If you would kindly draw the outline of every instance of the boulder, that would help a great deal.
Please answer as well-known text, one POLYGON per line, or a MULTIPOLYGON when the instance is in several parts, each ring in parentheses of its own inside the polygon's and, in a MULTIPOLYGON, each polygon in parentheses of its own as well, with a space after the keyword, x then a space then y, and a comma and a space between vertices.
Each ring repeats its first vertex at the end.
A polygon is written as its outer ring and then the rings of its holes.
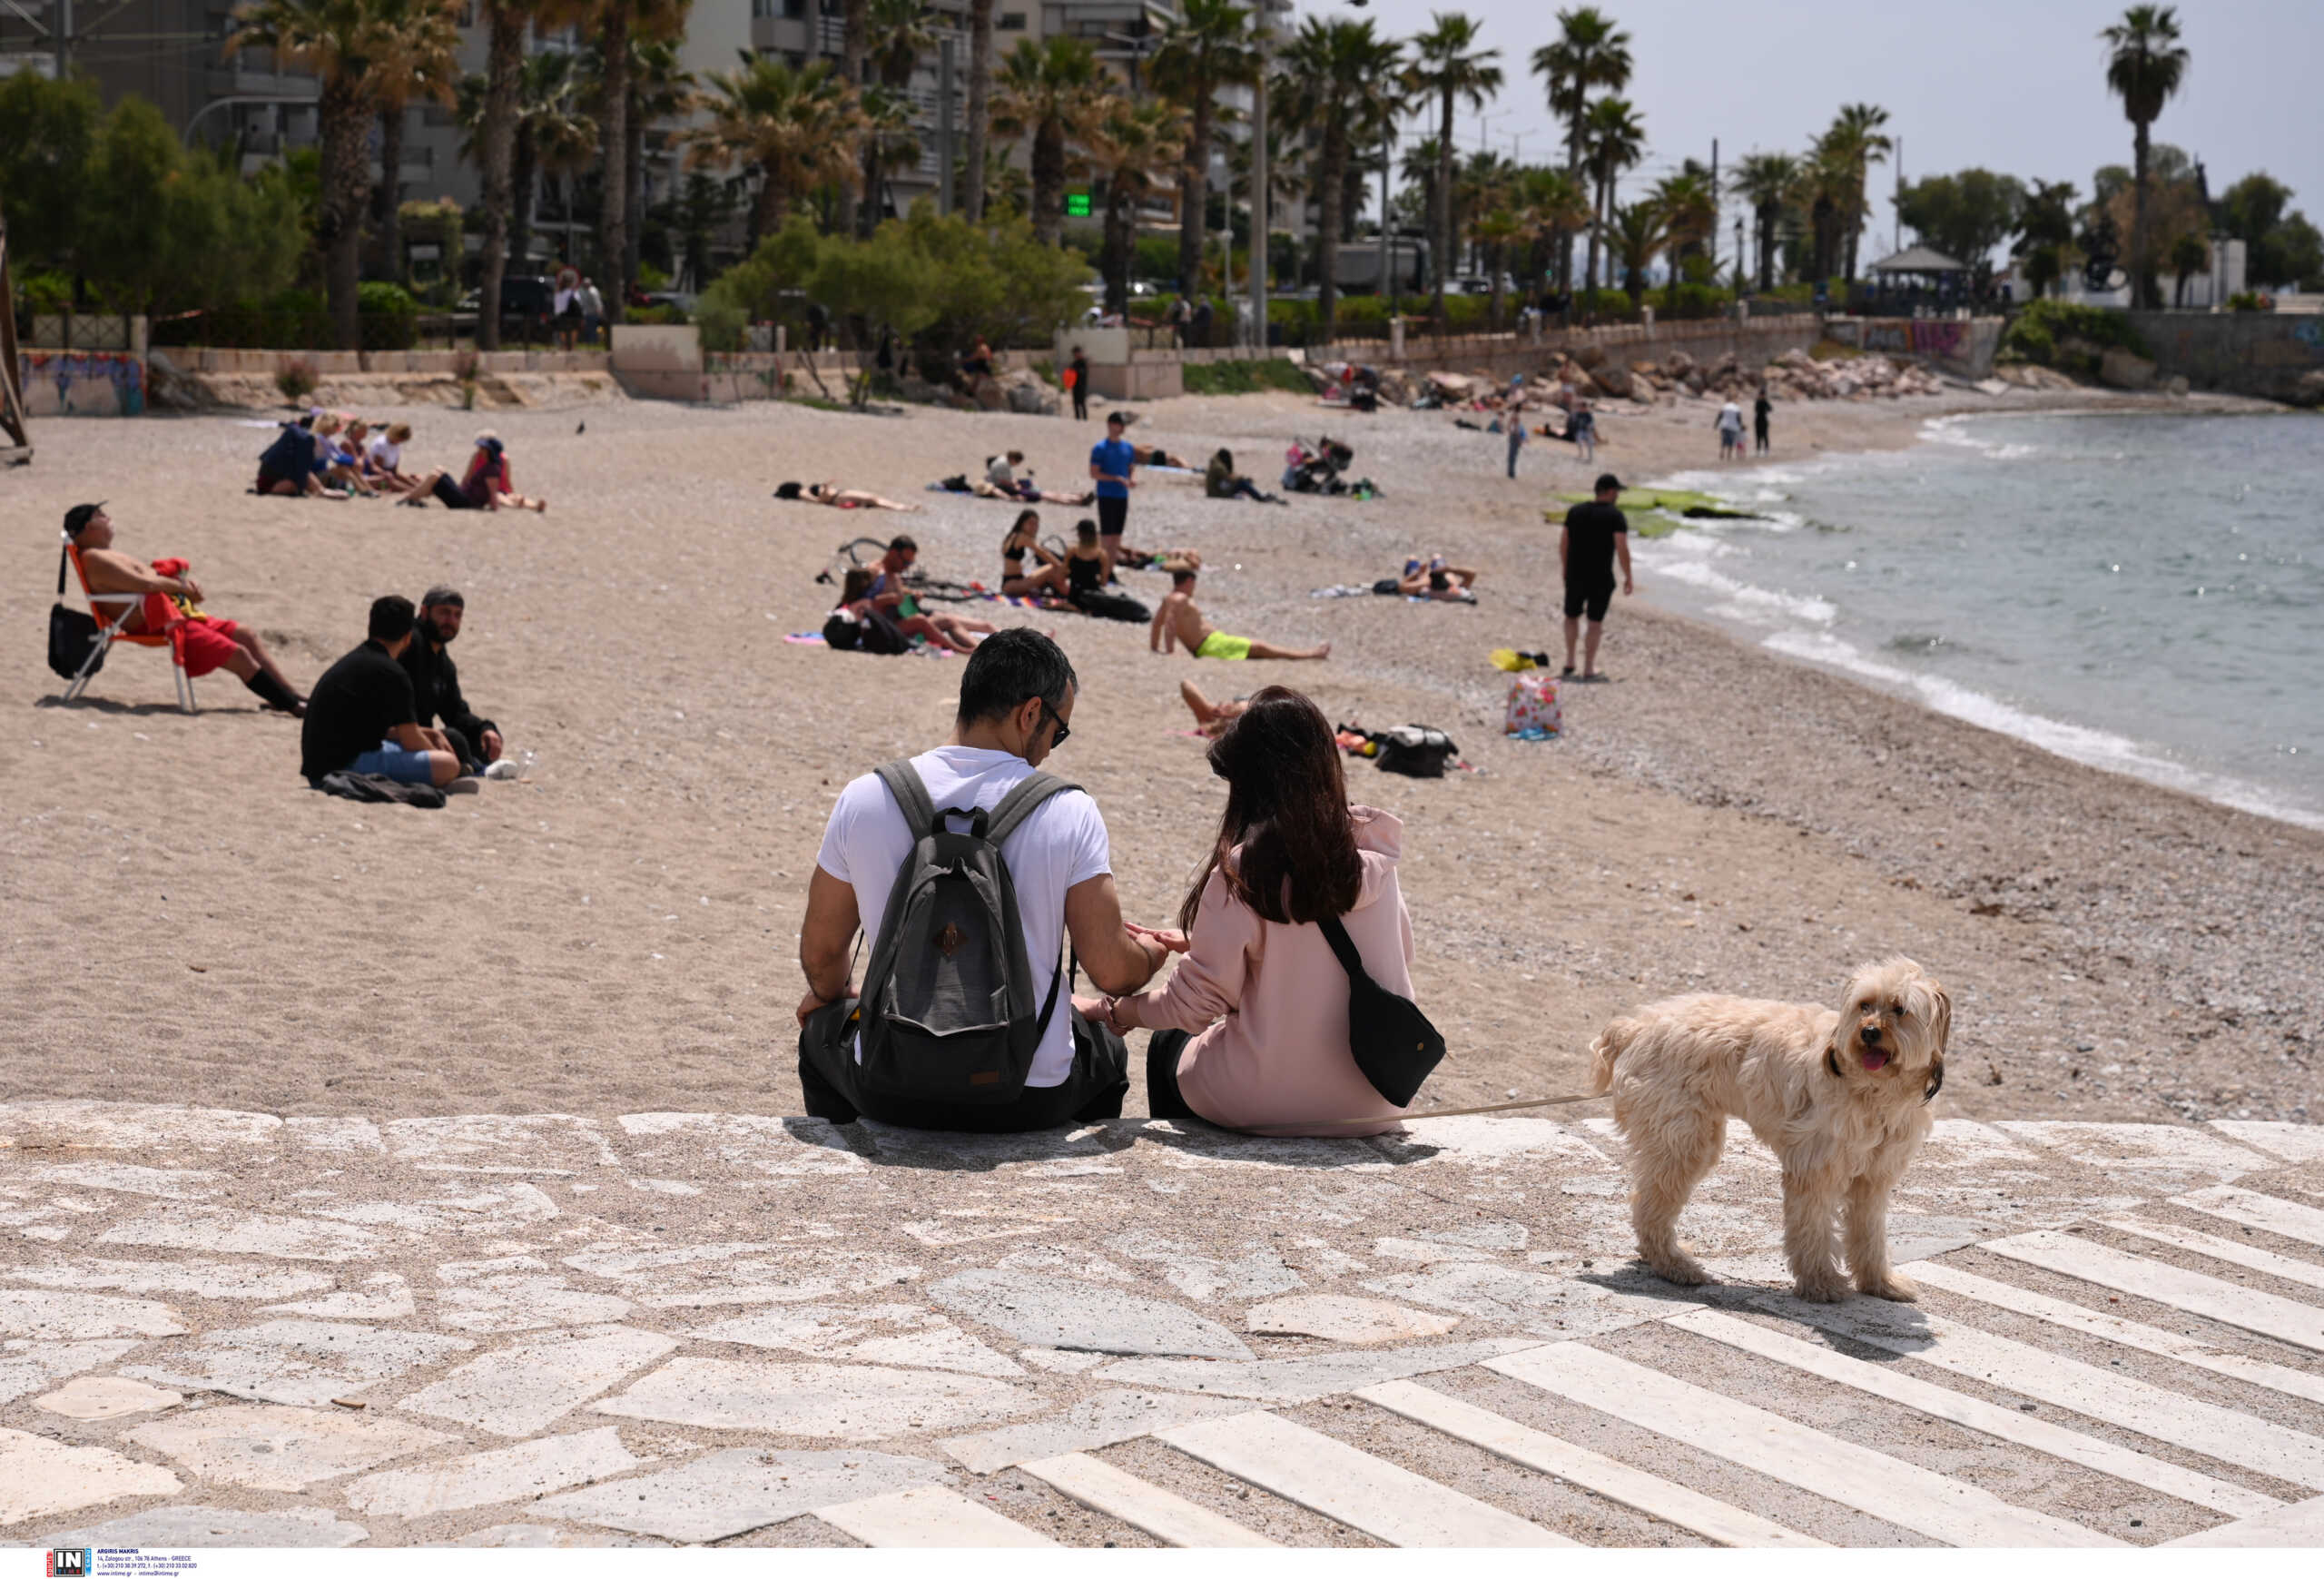
POLYGON ((2309 407, 2324 407, 2324 369, 2305 372, 2296 385, 2293 399, 2296 404, 2309 407))
POLYGON ((1662 364, 1663 370, 1670 378, 1684 380, 1696 370, 1698 364, 1690 355, 1682 350, 1675 350, 1667 356, 1662 364))
POLYGON ((1465 400, 1472 398, 1476 392, 1476 382, 1466 375, 1444 371, 1433 371, 1425 375, 1427 383, 1443 399, 1449 400, 1465 400))
POLYGON ((1058 398, 1037 383, 1019 383, 1008 386, 1007 397, 1009 410, 1017 414, 1034 415, 1056 415, 1059 409, 1058 398))
POLYGON ((978 384, 974 397, 975 407, 983 410, 998 412, 1009 410, 1009 399, 1007 387, 995 380, 985 380, 978 384))
POLYGON ((1599 392, 1617 398, 1629 398, 1636 386, 1632 370, 1619 361, 1607 361, 1595 368, 1590 374, 1591 382, 1599 392))
POLYGON ((1572 358, 1582 368, 1594 373, 1608 359, 1603 348, 1593 343, 1582 347, 1572 358))
POLYGON ((2156 363, 2120 347, 2109 347, 2100 359, 2099 376, 2102 382, 2112 388, 2126 390, 2148 390, 2155 386, 2156 363))

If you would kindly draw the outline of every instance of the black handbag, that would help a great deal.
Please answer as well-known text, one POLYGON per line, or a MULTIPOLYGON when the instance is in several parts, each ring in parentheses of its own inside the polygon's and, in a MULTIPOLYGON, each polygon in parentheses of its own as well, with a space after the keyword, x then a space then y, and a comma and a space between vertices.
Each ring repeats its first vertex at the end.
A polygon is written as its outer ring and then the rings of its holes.
POLYGON ((1325 917, 1317 924, 1349 978, 1349 1029, 1351 1050, 1358 1068, 1382 1097, 1398 1108, 1407 1107, 1446 1051, 1444 1039, 1416 1004, 1380 986, 1370 977, 1351 938, 1338 918, 1325 917))
MULTIPOLYGON (((49 627, 48 663, 54 672, 68 681, 79 676, 99 638, 97 621, 86 612, 72 609, 58 602, 52 605, 49 627)), ((66 559, 61 549, 57 593, 60 599, 65 588, 66 559)), ((102 668, 103 655, 100 652, 87 671, 93 676, 102 668)))

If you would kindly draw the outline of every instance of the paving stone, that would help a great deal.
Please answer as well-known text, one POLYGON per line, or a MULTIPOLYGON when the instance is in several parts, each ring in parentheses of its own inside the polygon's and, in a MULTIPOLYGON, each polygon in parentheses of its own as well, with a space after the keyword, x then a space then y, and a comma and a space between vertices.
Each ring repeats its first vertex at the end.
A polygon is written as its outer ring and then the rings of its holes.
POLYGON ((183 1401, 182 1395, 120 1377, 98 1377, 82 1376, 55 1391, 34 1400, 34 1406, 67 1418, 84 1421, 97 1421, 154 1412, 176 1406, 183 1401))
POLYGON ((179 1200, 199 1200, 218 1195, 224 1176, 213 1170, 162 1169, 111 1161, 80 1161, 25 1169, 18 1177, 79 1188, 179 1200))
POLYGON ((381 1153, 385 1148, 378 1126, 369 1120, 358 1117, 310 1117, 286 1119, 282 1136, 290 1150, 336 1156, 381 1153))
POLYGON ((1459 1118, 1407 1120, 1404 1137, 1383 1136, 1375 1142, 1379 1150, 1399 1161, 1458 1165, 1488 1170, 1518 1160, 1554 1160, 1590 1169, 1604 1169, 1610 1159, 1583 1132, 1548 1120, 1477 1115, 1459 1118))
POLYGON ((417 1308, 409 1285, 402 1277, 390 1273, 368 1278, 359 1288, 342 1290, 317 1298, 263 1307, 267 1313, 356 1320, 389 1320, 411 1317, 417 1308))
POLYGON ((2282 1122, 2246 1120, 2212 1120, 2209 1127, 2242 1144, 2290 1162, 2324 1161, 2324 1126, 2282 1122))
POLYGON ((891 1304, 862 1308, 780 1307, 692 1330, 689 1336, 704 1340, 799 1351, 816 1357, 1014 1377, 1027 1374, 1021 1366, 921 1306, 891 1304))
POLYGON ((617 1282, 620 1292, 648 1309, 694 1308, 739 1305, 807 1302, 845 1294, 891 1290, 920 1278, 922 1268, 881 1253, 833 1247, 724 1243, 652 1249, 598 1246, 565 1258, 565 1265, 617 1282))
POLYGON ((178 1476, 164 1467, 139 1463, 107 1449, 66 1444, 21 1431, 0 1428, 0 1529, 34 1518, 75 1511, 129 1497, 174 1494, 182 1488, 178 1476))
POLYGON ((1145 1387, 1279 1402, 1302 1402, 1382 1382, 1468 1366, 1504 1354, 1539 1346, 1537 1339, 1500 1337, 1431 1347, 1374 1350, 1306 1357, 1233 1362, 1194 1359, 1143 1358, 1119 1361, 1097 1373, 1097 1379, 1127 1387, 1145 1387))
POLYGON ((1141 1137, 1163 1166, 1186 1170, 1236 1169, 1284 1169, 1386 1173, 1395 1165, 1367 1140, 1256 1137, 1205 1129, 1180 1132, 1166 1122, 1149 1125, 1141 1137))
POLYGON ((335 1279, 328 1273, 248 1266, 244 1263, 200 1260, 134 1261, 86 1258, 2 1270, 0 1276, 53 1288, 113 1289, 133 1293, 182 1294, 208 1299, 280 1300, 333 1288, 335 1279))
POLYGON ((1183 1307, 1092 1285, 990 1268, 975 1268, 944 1279, 931 1287, 929 1297, 940 1307, 1004 1332, 1019 1342, 1050 1347, 1130 1355, 1184 1355, 1249 1359, 1251 1350, 1227 1328, 1183 1307))
POLYGON ((1010 1384, 985 1377, 875 1367, 678 1358, 643 1378, 625 1392, 595 1406, 597 1413, 687 1426, 870 1442, 917 1430, 936 1431, 1023 1415, 1040 1406, 1036 1394, 1010 1384))
POLYGON ((744 1448, 715 1453, 677 1468, 548 1498, 531 1509, 542 1517, 571 1519, 683 1543, 706 1543, 736 1535, 825 1506, 924 1485, 946 1484, 950 1478, 940 1465, 930 1460, 862 1451, 766 1451, 744 1448))
POLYGON ((506 1436, 530 1436, 676 1347, 675 1340, 655 1333, 613 1326, 542 1332, 469 1362, 438 1382, 399 1401, 399 1409, 451 1420, 506 1436))
POLYGON ((138 1347, 137 1340, 105 1340, 66 1342, 38 1342, 18 1339, 0 1346, 0 1403, 10 1402, 68 1377, 113 1363, 138 1347))
POLYGON ((1009 1466, 1122 1443, 1181 1422, 1246 1410, 1246 1403, 1229 1398, 1106 1388, 1052 1416, 992 1430, 944 1438, 939 1445, 974 1474, 987 1475, 1009 1466))
POLYGON ((658 1546, 660 1543, 604 1534, 594 1530, 575 1530, 550 1525, 514 1523, 488 1526, 449 1542, 428 1543, 429 1546, 458 1548, 518 1549, 525 1548, 592 1548, 658 1546))
POLYGON ((1320 1294, 1277 1299, 1250 1308, 1246 1316, 1246 1329, 1256 1333, 1310 1336, 1339 1342, 1363 1345, 1443 1335, 1459 1326, 1461 1317, 1409 1308, 1385 1301, 1320 1294))
POLYGON ((271 1403, 320 1406, 474 1348, 470 1341, 431 1334, 299 1318, 282 1318, 247 1327, 208 1333, 198 1346, 126 1369, 126 1374, 170 1385, 221 1391, 271 1403))
POLYGON ((2145 1175, 2133 1187, 2182 1188, 2194 1181, 2218 1184, 2245 1173, 2280 1166, 2276 1159, 2204 1130, 2165 1124, 2093 1123, 2079 1121, 2003 1120, 1995 1126, 2017 1140, 2053 1150, 2112 1177, 2145 1175))
POLYGON ((507 1333, 555 1327, 619 1322, 632 1312, 630 1302, 615 1296, 576 1289, 556 1277, 502 1274, 467 1282, 436 1296, 435 1320, 443 1327, 472 1333, 507 1333))
POLYGON ((619 1159, 594 1120, 557 1114, 470 1115, 396 1120, 384 1127, 383 1138, 391 1155, 427 1170, 488 1174, 594 1177, 597 1169, 619 1168, 619 1159))
POLYGON ((311 1484, 358 1472, 453 1440, 443 1434, 369 1411, 319 1410, 281 1406, 244 1404, 192 1411, 125 1432, 125 1439, 175 1459, 195 1475, 263 1490, 296 1492, 311 1484))
POLYGON ((706 1161, 721 1164, 717 1171, 727 1176, 787 1178, 868 1172, 870 1162, 854 1150, 846 1130, 820 1120, 704 1113, 656 1112, 624 1115, 616 1120, 627 1142, 623 1147, 635 1164, 664 1172, 699 1173, 706 1161))
POLYGON ((443 1460, 415 1468, 386 1471, 363 1476, 343 1489, 348 1504, 363 1514, 411 1519, 541 1495, 617 1475, 647 1461, 633 1456, 621 1444, 616 1428, 611 1426, 533 1440, 513 1446, 443 1460))
POLYGON ((41 1148, 69 1145, 74 1148, 151 1152, 182 1147, 211 1151, 271 1145, 283 1122, 273 1115, 178 1106, 84 1100, 46 1100, 0 1105, 0 1148, 13 1149, 19 1157, 36 1153, 41 1148))
POLYGON ((95 1526, 46 1538, 51 1544, 158 1549, 246 1548, 334 1548, 350 1546, 367 1538, 366 1529, 320 1508, 255 1512, 192 1505, 174 1505, 153 1508, 95 1526))
POLYGON ((163 1209, 113 1228, 99 1237, 98 1243, 192 1250, 219 1254, 266 1255, 281 1258, 330 1261, 372 1258, 379 1252, 380 1237, 358 1226, 298 1218, 192 1206, 163 1209))
POLYGON ((1617 1330, 1668 1313, 1669 1304, 1643 1295, 1621 1294, 1590 1283, 1494 1263, 1459 1262, 1433 1265, 1423 1271, 1364 1280, 1361 1286, 1371 1292, 1499 1324, 1510 1325, 1544 1337, 1573 1337, 1617 1330))
POLYGON ((182 1335, 188 1330, 175 1312, 159 1303, 87 1293, 34 1289, 0 1289, 0 1335, 54 1340, 136 1337, 154 1337, 182 1335))
POLYGON ((1047 1131, 1015 1134, 973 1134, 910 1130, 866 1120, 854 1126, 872 1143, 881 1159, 970 1171, 1107 1159, 1129 1148, 1136 1137, 1135 1127, 1098 1125, 1063 1132, 1047 1131))
POLYGON ((1130 1260, 1160 1264, 1170 1285, 1187 1298, 1206 1302, 1223 1299, 1244 1300, 1285 1293, 1303 1286, 1304 1280, 1271 1247, 1249 1241, 1239 1257, 1230 1259, 1205 1256, 1191 1246, 1144 1232, 1118 1236, 1108 1242, 1110 1249, 1130 1260))
POLYGON ((1017 1358, 1029 1366, 1056 1374, 1079 1374, 1108 1363, 1111 1357, 1105 1354, 1035 1347, 1019 1350, 1017 1358))
POLYGON ((560 1208, 538 1186, 525 1180, 494 1180, 489 1187, 461 1195, 408 1200, 372 1201, 312 1209, 311 1216, 366 1227, 395 1229, 423 1235, 446 1234, 515 1233, 561 1216, 560 1208))

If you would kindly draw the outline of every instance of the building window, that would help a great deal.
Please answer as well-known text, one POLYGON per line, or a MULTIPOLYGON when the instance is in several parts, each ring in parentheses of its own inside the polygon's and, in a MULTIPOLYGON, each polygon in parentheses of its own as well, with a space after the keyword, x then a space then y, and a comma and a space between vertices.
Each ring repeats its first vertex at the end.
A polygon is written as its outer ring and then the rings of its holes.
POLYGON ((996 32, 1022 32, 1028 28, 1028 14, 1022 12, 1000 14, 995 23, 996 32))
POLYGON ((792 19, 801 19, 805 16, 807 8, 806 0, 782 0, 783 16, 792 19))

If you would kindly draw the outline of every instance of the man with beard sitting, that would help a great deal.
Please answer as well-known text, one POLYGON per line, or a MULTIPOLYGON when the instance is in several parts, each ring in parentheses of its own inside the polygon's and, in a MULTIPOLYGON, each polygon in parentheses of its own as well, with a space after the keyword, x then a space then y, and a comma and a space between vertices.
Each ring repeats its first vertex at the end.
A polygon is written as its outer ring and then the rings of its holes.
POLYGON ((464 697, 448 646, 460 632, 464 615, 464 596, 455 587, 439 584, 423 594, 412 640, 399 660, 411 680, 419 721, 424 725, 435 725, 440 718, 443 730, 468 771, 482 773, 503 757, 504 740, 495 723, 476 714, 464 697))

